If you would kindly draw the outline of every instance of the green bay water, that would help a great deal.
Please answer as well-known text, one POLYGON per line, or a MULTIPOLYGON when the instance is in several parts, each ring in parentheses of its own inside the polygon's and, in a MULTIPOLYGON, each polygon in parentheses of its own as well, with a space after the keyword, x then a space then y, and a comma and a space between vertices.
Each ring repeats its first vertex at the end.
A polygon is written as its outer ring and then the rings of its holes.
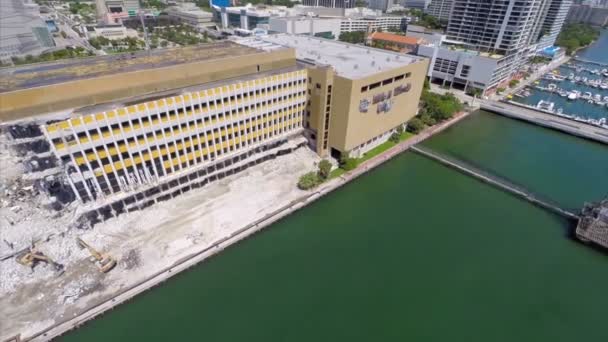
MULTIPOLYGON (((408 152, 239 244, 59 339, 63 341, 432 341, 608 341, 605 319, 608 306, 608 256, 566 238, 571 222, 421 156, 408 152)), ((442 152, 465 157, 535 186, 569 204, 599 196, 602 189, 608 189, 608 173, 601 174, 608 159, 608 148, 516 121, 505 123, 500 116, 479 113, 432 139, 427 145, 442 152), (489 157, 485 145, 497 147, 489 157), (567 162, 555 155, 567 153, 567 162), (581 165, 592 160, 596 165, 581 165)))
POLYGON ((487 112, 477 112, 457 125, 452 127, 422 144, 436 151, 461 160, 469 164, 504 178, 568 209, 578 211, 585 201, 596 201, 608 196, 608 149, 605 145, 522 122, 487 112))

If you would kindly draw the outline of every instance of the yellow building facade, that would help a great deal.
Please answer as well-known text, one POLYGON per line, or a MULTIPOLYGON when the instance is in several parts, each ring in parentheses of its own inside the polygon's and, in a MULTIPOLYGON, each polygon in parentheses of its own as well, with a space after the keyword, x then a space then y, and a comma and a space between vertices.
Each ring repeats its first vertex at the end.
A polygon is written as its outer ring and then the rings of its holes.
POLYGON ((367 151, 387 140, 400 127, 404 127, 407 122, 417 114, 419 101, 428 67, 428 59, 368 47, 327 40, 306 36, 297 36, 280 34, 244 39, 240 42, 245 45, 271 51, 281 47, 287 47, 296 49, 296 59, 308 69, 308 98, 305 125, 306 135, 315 151, 323 157, 331 156, 337 159, 344 155, 359 157, 367 151))
POLYGON ((66 164, 71 165, 68 172, 72 183, 80 199, 84 201, 118 193, 123 193, 144 186, 154 184, 175 173, 190 172, 195 168, 238 153, 301 131, 306 98, 305 94, 307 73, 304 67, 285 72, 277 71, 265 76, 236 82, 227 82, 220 86, 181 94, 96 113, 48 124, 42 127, 56 155, 66 164))

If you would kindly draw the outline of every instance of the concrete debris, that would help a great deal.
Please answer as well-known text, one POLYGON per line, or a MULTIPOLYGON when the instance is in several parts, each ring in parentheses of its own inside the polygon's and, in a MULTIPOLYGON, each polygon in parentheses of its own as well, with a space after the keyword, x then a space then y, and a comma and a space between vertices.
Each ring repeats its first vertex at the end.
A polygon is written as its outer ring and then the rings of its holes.
POLYGON ((65 317, 72 317, 88 306, 108 298, 117 292, 140 281, 190 254, 200 250, 284 205, 288 204, 306 194, 295 186, 300 175, 314 169, 319 157, 307 148, 299 148, 291 153, 282 155, 169 200, 98 223, 91 229, 75 229, 80 208, 74 203, 64 204, 59 212, 49 208, 57 201, 37 189, 36 184, 23 184, 23 169, 19 165, 20 161, 4 149, 0 149, 0 160, 7 160, 12 171, 0 173, 0 222, 1 236, 4 242, 0 243, 0 266, 2 273, 0 280, 0 316, 6 329, 0 329, 0 340, 18 333, 27 336, 65 317), (65 273, 58 278, 52 265, 41 264, 32 270, 17 263, 13 257, 2 260, 2 256, 15 254, 34 243, 48 257, 65 266, 65 273), (85 249, 80 249, 75 241, 78 236, 97 249, 113 256, 118 263, 112 272, 102 274, 90 260, 90 253, 85 249))

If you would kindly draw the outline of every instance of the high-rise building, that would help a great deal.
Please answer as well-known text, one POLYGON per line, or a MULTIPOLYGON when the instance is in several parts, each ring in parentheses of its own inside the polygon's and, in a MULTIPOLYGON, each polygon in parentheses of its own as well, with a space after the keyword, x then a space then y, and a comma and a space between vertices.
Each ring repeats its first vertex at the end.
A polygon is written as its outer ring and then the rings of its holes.
POLYGON ((404 0, 403 3, 404 7, 411 8, 415 9, 426 10, 431 2, 431 0, 404 0))
POLYGON ((9 63, 12 57, 23 57, 27 55, 38 55, 46 50, 55 46, 54 41, 45 22, 41 19, 38 5, 28 0, 2 0, 0 3, 0 61, 4 63, 9 63))
POLYGON ((355 0, 303 0, 302 3, 305 6, 319 7, 338 8, 355 8, 355 0))
POLYGON ((573 4, 568 14, 566 19, 568 23, 582 23, 591 25, 599 27, 603 27, 608 25, 608 7, 596 7, 586 4, 573 4))
POLYGON ((395 0, 369 0, 367 8, 378 10, 385 12, 393 5, 394 1, 395 0))
POLYGON ((440 21, 447 22, 449 19, 453 2, 453 0, 432 0, 426 9, 426 13, 435 17, 439 19, 440 21))
POLYGON ((572 4, 572 0, 547 0, 547 3, 544 18, 541 22, 540 27, 538 46, 537 49, 542 49, 553 46, 562 28, 572 4))
POLYGON ((533 35, 535 24, 539 19, 540 10, 543 0, 530 0, 526 1, 514 0, 453 0, 452 14, 448 23, 447 34, 448 38, 463 42, 476 50, 507 55, 513 54, 526 48, 534 39, 533 35))
MULTIPOLYGON (((484 91, 495 89, 515 74, 531 55, 553 44, 563 24, 565 16, 571 4, 571 0, 451 0, 451 4, 446 39, 422 45, 419 49, 419 54, 430 58, 429 78, 447 85, 463 87, 467 89, 472 87, 484 91)), ((447 6, 433 0, 436 7, 447 6)))
POLYGON ((495 84, 509 77, 514 71, 527 60, 527 56, 536 50, 532 45, 536 42, 538 25, 542 17, 542 12, 544 0, 530 0, 526 1, 514 0, 453 0, 452 12, 448 23, 447 34, 448 39, 461 42, 466 48, 500 57, 499 65, 489 84, 495 84))

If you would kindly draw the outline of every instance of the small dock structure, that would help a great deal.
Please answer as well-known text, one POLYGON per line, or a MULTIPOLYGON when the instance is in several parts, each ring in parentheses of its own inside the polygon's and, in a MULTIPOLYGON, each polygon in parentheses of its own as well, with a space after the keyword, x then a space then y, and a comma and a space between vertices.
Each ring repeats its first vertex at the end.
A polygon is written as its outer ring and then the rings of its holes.
POLYGON ((578 239, 586 243, 592 243, 604 248, 608 249, 608 198, 596 203, 586 203, 582 210, 581 215, 576 230, 576 235, 578 239))

